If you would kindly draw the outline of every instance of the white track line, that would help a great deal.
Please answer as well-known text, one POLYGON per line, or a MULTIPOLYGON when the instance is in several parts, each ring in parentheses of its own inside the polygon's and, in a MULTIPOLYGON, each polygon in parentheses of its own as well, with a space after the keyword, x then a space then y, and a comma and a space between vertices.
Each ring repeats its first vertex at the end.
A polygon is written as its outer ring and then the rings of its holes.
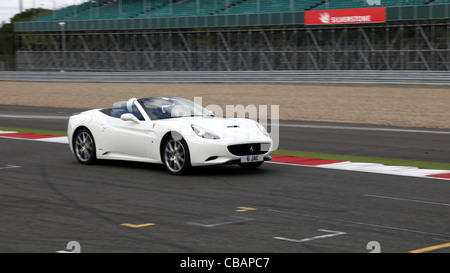
MULTIPOLYGON (((347 130, 370 131, 392 132, 411 133, 415 133, 438 134, 446 134, 450 135, 450 131, 425 130, 417 129, 410 129, 388 128, 384 128, 366 127, 344 126, 321 125, 312 125, 290 124, 286 124, 282 123, 278 125, 281 127, 302 128, 320 129, 341 130, 347 130)), ((269 124, 264 124, 267 125, 269 124)))
POLYGON ((66 144, 70 143, 68 141, 68 137, 66 136, 62 136, 64 137, 57 137, 49 138, 37 139, 37 141, 47 142, 54 143, 66 144))
POLYGON ((450 204, 446 203, 433 202, 420 200, 410 199, 397 197, 393 197, 376 195, 364 194, 364 196, 369 197, 387 199, 399 201, 406 201, 411 202, 429 204, 434 205, 449 206, 450 208, 450 204))
POLYGON ((343 170, 352 171, 366 172, 373 173, 387 174, 405 176, 423 177, 427 175, 450 173, 450 170, 421 169, 416 167, 404 166, 389 166, 381 164, 375 163, 368 163, 346 162, 336 163, 316 166, 322 168, 343 170))
POLYGON ((8 165, 4 165, 6 166, 0 167, 0 170, 7 169, 20 168, 21 166, 8 165))
POLYGON ((0 114, 0 118, 8 118, 27 119, 57 119, 66 120, 70 118, 67 116, 46 115, 16 115, 0 114))

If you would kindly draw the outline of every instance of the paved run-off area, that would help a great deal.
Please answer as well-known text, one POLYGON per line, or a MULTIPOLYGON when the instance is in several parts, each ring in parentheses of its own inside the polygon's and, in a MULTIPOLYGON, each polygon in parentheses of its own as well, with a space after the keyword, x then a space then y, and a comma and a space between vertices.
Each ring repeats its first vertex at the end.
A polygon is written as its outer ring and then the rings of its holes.
POLYGON ((191 84, 167 83, 163 84, 151 83, 57 83, 35 82, 0 82, 0 104, 55 107, 88 109, 95 108, 111 107, 112 103, 133 97, 170 96, 184 97, 192 100, 196 97, 201 97, 203 106, 213 104, 218 105, 224 109, 226 105, 268 105, 270 119, 270 105, 279 105, 280 120, 323 121, 413 127, 442 128, 450 128, 450 108, 447 104, 450 100, 450 88, 446 86, 406 86, 370 85, 330 85, 282 84, 191 84))

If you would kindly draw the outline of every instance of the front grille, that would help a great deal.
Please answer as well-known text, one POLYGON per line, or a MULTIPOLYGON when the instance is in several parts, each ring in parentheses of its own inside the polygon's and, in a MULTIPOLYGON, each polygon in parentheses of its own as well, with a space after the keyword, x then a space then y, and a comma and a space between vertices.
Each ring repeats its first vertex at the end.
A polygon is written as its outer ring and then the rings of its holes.
POLYGON ((269 143, 252 143, 250 144, 244 144, 232 145, 228 146, 228 148, 229 152, 236 156, 251 155, 255 155, 264 154, 268 152, 270 145, 269 143))

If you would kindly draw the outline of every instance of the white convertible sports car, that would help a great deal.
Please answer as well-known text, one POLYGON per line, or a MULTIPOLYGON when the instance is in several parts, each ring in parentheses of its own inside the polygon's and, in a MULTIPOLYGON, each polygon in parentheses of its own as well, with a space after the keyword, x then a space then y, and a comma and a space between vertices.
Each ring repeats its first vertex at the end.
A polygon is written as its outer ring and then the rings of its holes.
POLYGON ((167 97, 156 97, 139 99, 133 98, 127 101, 114 103, 113 107, 108 109, 97 109, 75 114, 70 117, 68 124, 68 136, 70 148, 80 163, 85 164, 92 164, 98 159, 124 160, 155 163, 163 163, 168 171, 173 174, 183 174, 192 166, 199 166, 232 163, 238 163, 241 167, 251 169, 259 167, 266 160, 271 160, 272 140, 264 127, 251 119, 215 117, 213 113, 186 99, 167 97))

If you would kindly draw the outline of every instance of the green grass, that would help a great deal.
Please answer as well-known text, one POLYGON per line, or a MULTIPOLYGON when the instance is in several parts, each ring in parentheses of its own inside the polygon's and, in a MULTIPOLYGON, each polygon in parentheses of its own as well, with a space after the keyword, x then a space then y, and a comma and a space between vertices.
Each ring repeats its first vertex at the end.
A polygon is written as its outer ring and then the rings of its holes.
POLYGON ((377 157, 360 156, 350 155, 335 154, 323 153, 310 152, 287 150, 277 150, 273 151, 273 155, 283 155, 296 157, 300 157, 315 158, 329 160, 339 160, 355 162, 368 163, 378 163, 391 166, 409 166, 416 167, 424 169, 429 169, 450 170, 450 163, 445 163, 422 161, 407 160, 401 159, 396 159, 377 157))
POLYGON ((11 127, 0 127, 0 131, 13 131, 23 133, 30 133, 41 134, 59 136, 67 136, 67 132, 63 131, 42 130, 34 129, 15 128, 11 127))
MULTIPOLYGON (((416 167, 424 169, 429 169, 450 170, 450 163, 445 163, 422 161, 418 161, 399 159, 376 157, 361 156, 349 155, 322 153, 301 151, 287 150, 278 149, 278 150, 273 151, 273 155, 283 155, 297 157, 302 157, 315 158, 329 160, 338 160, 355 162, 370 163, 378 163, 386 165, 395 166, 409 166, 416 167)), ((29 133, 44 134, 58 136, 67 136, 67 132, 63 131, 41 130, 33 129, 29 129, 6 127, 0 127, 0 131, 13 131, 25 133, 29 133)))

